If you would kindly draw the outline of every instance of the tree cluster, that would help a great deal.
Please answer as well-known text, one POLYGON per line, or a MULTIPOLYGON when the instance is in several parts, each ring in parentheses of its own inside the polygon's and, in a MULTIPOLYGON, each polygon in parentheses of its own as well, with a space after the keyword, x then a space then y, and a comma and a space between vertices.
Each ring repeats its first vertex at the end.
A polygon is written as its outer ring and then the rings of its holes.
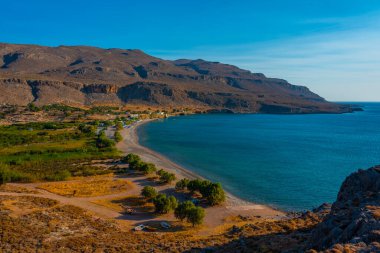
POLYGON ((114 135, 114 139, 116 143, 117 143, 123 140, 123 138, 119 131, 115 131, 114 135))
POLYGON ((96 146, 99 148, 110 148, 115 146, 115 142, 107 137, 104 131, 101 131, 98 135, 96 142, 96 146))
POLYGON ((165 194, 160 194, 153 198, 153 203, 155 207, 155 212, 159 214, 165 214, 170 212, 176 209, 178 205, 178 203, 177 199, 173 196, 168 196, 165 194))
POLYGON ((202 224, 205 214, 204 209, 200 207, 196 207, 191 201, 184 201, 178 205, 174 212, 175 217, 180 220, 182 221, 185 219, 194 226, 202 224))
POLYGON ((96 130, 95 127, 96 126, 85 124, 80 124, 78 127, 78 131, 79 129, 82 133, 87 134, 94 134, 96 130))
POLYGON ((122 159, 122 161, 127 163, 129 164, 129 168, 135 170, 140 171, 146 175, 156 172, 157 170, 156 166, 153 163, 149 163, 143 162, 139 156, 131 153, 122 159))
POLYGON ((145 199, 146 199, 150 200, 156 197, 158 194, 155 188, 151 186, 146 186, 142 189, 141 194, 145 199))
POLYGON ((123 128, 123 123, 120 121, 116 121, 115 126, 116 130, 122 130, 123 128))
POLYGON ((210 181, 197 179, 189 181, 188 179, 183 179, 176 183, 176 189, 180 190, 184 190, 186 187, 191 193, 198 192, 201 194, 203 199, 207 200, 207 202, 211 205, 217 205, 223 203, 225 200, 225 193, 220 183, 214 183, 210 181))
POLYGON ((184 178, 180 180, 176 183, 175 188, 178 191, 182 191, 186 189, 187 189, 188 184, 190 181, 189 179, 185 178, 184 178))
POLYGON ((170 183, 177 179, 176 178, 175 174, 171 173, 168 172, 161 169, 158 172, 157 170, 157 174, 160 178, 160 182, 163 183, 170 183))

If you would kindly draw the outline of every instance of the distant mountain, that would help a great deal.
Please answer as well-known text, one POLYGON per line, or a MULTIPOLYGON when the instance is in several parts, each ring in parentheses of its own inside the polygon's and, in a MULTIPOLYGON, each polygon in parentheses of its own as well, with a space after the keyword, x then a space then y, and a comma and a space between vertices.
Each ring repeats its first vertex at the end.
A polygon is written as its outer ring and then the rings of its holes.
POLYGON ((216 111, 275 113, 339 113, 352 111, 352 107, 328 102, 305 87, 293 85, 282 79, 268 78, 263 74, 250 72, 231 65, 201 60, 189 60, 183 59, 174 61, 164 60, 148 55, 139 50, 105 49, 83 46, 68 46, 50 47, 30 45, 0 44, 0 103, 23 105, 33 102, 39 105, 55 103, 60 103, 72 105, 144 105, 152 107, 169 108, 189 108, 216 111))

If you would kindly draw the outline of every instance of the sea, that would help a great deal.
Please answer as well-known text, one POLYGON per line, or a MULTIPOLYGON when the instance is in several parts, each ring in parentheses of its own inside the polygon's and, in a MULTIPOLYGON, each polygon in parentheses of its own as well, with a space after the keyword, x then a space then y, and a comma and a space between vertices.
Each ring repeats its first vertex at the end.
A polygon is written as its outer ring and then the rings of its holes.
POLYGON ((359 169, 364 169, 380 164, 380 103, 355 103, 363 107, 363 111, 343 114, 314 114, 292 115, 254 114, 206 114, 172 117, 147 123, 138 128, 138 132, 140 144, 159 153, 185 168, 210 180, 220 182, 226 191, 242 199, 271 206, 286 211, 304 211, 317 207, 323 203, 331 203, 336 199, 340 186, 346 177, 359 169))

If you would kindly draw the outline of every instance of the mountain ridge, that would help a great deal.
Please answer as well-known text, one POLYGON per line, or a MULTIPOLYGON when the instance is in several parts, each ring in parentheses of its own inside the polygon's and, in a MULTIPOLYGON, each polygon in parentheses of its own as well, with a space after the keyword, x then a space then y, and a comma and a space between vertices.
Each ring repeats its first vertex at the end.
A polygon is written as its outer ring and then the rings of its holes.
POLYGON ((0 104, 8 104, 25 105, 31 102, 41 105, 55 103, 59 103, 71 105, 137 105, 161 108, 185 108, 200 109, 206 111, 227 111, 241 113, 337 113, 352 112, 355 108, 345 105, 328 102, 318 95, 312 92, 307 87, 293 85, 282 79, 266 77, 263 73, 255 73, 227 64, 202 60, 179 59, 173 61, 165 60, 149 55, 138 49, 105 49, 88 46, 62 46, 54 47, 0 43, 0 87, 3 92, 0 96, 0 104))

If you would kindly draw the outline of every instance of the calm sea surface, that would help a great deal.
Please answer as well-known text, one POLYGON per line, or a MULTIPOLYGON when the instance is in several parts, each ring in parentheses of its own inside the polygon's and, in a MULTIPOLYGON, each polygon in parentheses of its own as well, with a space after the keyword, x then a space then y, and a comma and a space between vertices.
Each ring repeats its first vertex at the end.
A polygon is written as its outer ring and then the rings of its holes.
POLYGON ((340 186, 345 177, 358 169, 380 164, 380 103, 359 103, 364 106, 364 112, 357 112, 350 114, 286 115, 250 114, 246 115, 228 114, 199 115, 176 117, 152 122, 139 128, 138 132, 141 144, 160 153, 186 168, 214 181, 221 182, 226 190, 243 199, 274 206, 286 210, 301 210, 313 208, 325 202, 334 202, 340 186))

